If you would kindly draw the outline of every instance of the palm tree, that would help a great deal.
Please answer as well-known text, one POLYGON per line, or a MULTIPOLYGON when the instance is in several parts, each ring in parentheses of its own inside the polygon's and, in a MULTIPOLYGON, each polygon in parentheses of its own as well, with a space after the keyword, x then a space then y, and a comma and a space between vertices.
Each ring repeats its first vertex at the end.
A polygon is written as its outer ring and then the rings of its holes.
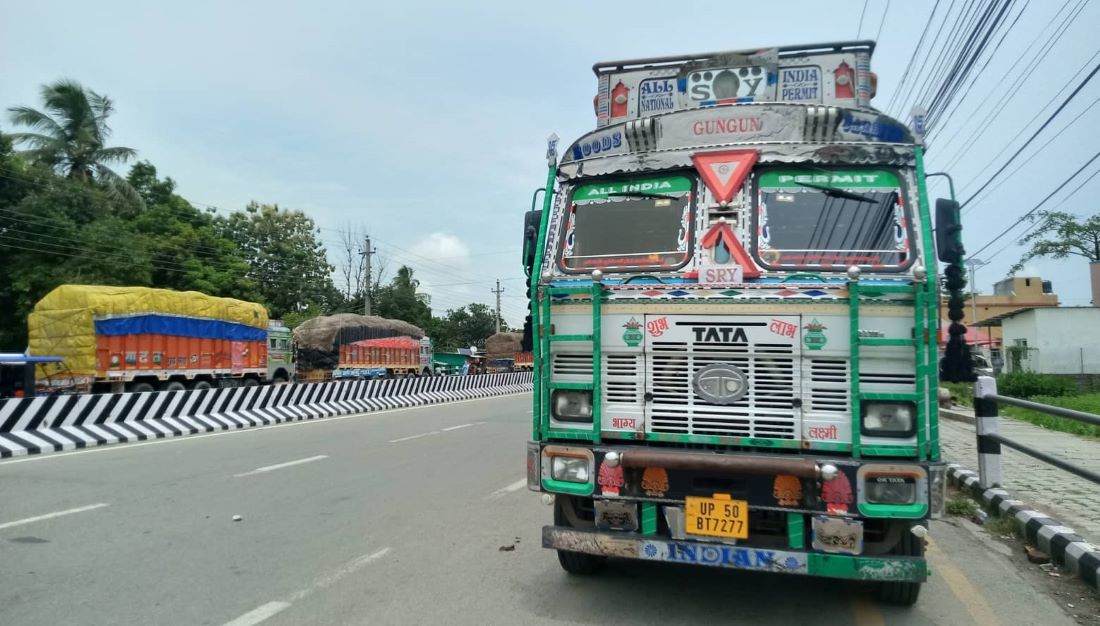
POLYGON ((40 110, 28 107, 13 107, 9 109, 13 125, 27 127, 31 132, 16 133, 8 135, 25 149, 19 152, 30 161, 48 166, 60 175, 76 180, 99 182, 116 195, 141 204, 141 198, 126 181, 108 166, 114 164, 122 164, 136 156, 136 150, 125 147, 106 147, 105 142, 111 132, 106 120, 114 111, 113 102, 107 97, 85 88, 78 82, 68 79, 61 79, 51 84, 43 85, 41 91, 44 109, 40 110))

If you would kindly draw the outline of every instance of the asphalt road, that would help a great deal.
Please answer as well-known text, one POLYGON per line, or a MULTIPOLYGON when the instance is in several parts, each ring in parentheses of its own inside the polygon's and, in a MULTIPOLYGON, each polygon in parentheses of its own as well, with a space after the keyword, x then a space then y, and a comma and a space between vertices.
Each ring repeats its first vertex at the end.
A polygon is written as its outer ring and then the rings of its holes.
POLYGON ((947 523, 933 524, 932 579, 912 610, 878 606, 870 589, 850 582, 619 561, 594 578, 569 577, 560 569, 553 553, 540 547, 540 530, 551 510, 524 488, 524 443, 530 432, 529 397, 514 396, 26 458, 0 463, 0 625, 112 624, 185 624, 654 624, 734 622, 790 624, 1073 624, 1058 602, 1034 588, 1008 557, 976 532, 947 523))

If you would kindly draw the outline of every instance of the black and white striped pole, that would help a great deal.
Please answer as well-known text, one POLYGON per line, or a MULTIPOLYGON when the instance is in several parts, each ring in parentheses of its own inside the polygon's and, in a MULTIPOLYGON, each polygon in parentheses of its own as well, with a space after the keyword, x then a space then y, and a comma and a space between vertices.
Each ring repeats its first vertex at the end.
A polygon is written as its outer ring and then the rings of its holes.
POLYGON ((989 376, 979 376, 974 386, 974 403, 978 457, 979 483, 982 490, 994 487, 998 487, 1002 485, 1001 442, 991 437, 999 434, 997 401, 992 397, 997 395, 996 379, 989 376))

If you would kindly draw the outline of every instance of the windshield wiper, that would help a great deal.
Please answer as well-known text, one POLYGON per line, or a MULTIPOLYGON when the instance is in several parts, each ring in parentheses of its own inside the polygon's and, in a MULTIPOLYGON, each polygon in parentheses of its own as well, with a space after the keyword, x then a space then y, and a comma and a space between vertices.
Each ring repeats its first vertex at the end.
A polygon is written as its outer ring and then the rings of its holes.
POLYGON ((609 197, 627 197, 650 198, 677 199, 677 196, 662 194, 642 192, 611 192, 605 195, 609 197))
POLYGON ((877 204, 878 200, 867 196, 827 186, 801 182, 794 183, 799 186, 819 190, 829 196, 848 199, 868 203, 877 204))

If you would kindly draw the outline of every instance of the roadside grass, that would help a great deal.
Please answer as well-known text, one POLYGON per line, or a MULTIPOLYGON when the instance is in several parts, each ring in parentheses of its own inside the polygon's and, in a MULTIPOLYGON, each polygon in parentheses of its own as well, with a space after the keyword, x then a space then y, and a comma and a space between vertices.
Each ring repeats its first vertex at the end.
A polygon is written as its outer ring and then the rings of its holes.
MULTIPOLYGON (((1100 426, 1075 421, 1013 406, 1002 405, 999 410, 1002 414, 1034 424, 1047 429, 1079 435, 1100 438, 1100 426)), ((1037 396, 1030 399, 1035 402, 1076 410, 1100 416, 1100 393, 1095 392, 1070 396, 1037 396)))
MULTIPOLYGON (((999 408, 1001 415, 1025 421, 1047 429, 1083 436, 1100 438, 1100 426, 1083 423, 1030 410, 1002 404, 999 408)), ((1041 395, 1033 396, 1027 399, 1035 402, 1100 415, 1100 391, 1073 395, 1063 395, 1057 396, 1041 395)), ((951 383, 945 382, 941 385, 948 389, 957 404, 966 407, 973 407, 973 386, 969 383, 951 383)), ((1001 391, 1005 396, 1008 392, 1001 391)))
POLYGON ((956 493, 947 500, 945 512, 950 515, 971 518, 975 516, 979 510, 977 503, 973 499, 962 493, 956 493))
POLYGON ((984 528, 989 532, 998 536, 1011 536, 1017 538, 1021 538, 1016 524, 1012 517, 1004 516, 991 516, 984 522, 984 528))

